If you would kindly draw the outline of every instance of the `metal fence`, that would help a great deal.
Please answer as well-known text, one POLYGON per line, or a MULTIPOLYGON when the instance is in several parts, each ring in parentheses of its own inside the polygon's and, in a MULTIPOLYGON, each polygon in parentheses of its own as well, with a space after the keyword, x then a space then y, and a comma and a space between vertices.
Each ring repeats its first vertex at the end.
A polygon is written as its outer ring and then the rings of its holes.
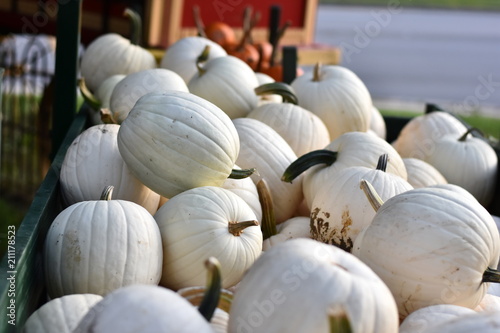
POLYGON ((51 110, 51 82, 54 70, 54 60, 55 40, 52 36, 29 35, 14 35, 3 38, 0 46, 0 67, 4 68, 4 73, 2 81, 2 106, 0 114, 0 193, 3 198, 25 202, 31 201, 49 166, 51 110))

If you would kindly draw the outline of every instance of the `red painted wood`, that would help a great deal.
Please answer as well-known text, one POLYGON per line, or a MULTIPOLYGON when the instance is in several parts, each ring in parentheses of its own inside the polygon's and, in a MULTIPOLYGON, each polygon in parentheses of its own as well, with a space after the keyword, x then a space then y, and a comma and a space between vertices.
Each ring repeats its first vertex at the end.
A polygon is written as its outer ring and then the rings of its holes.
POLYGON ((199 6, 202 19, 206 26, 213 21, 222 21, 234 27, 241 27, 242 23, 243 13, 246 6, 251 5, 254 12, 260 11, 261 18, 257 27, 268 27, 270 7, 273 5, 277 5, 281 6, 281 25, 287 20, 291 20, 291 27, 304 27, 304 18, 306 6, 306 0, 275 0, 271 1, 267 0, 248 1, 238 0, 214 0, 210 1, 194 0, 184 0, 181 26, 184 28, 189 27, 195 27, 192 11, 194 4, 199 6))

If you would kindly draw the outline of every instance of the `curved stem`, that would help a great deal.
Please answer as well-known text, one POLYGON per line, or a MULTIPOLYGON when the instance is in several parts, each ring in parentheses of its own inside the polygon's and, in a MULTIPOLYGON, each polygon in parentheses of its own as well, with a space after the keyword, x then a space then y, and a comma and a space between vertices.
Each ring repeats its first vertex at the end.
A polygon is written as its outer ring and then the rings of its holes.
POLYGON ((124 16, 128 17, 130 19, 132 28, 130 41, 134 45, 140 45, 141 41, 142 31, 142 20, 139 14, 135 11, 130 8, 126 8, 124 12, 124 16))
POLYGON ((465 142, 467 138, 468 135, 474 133, 472 132, 476 132, 479 133, 481 137, 484 137, 484 134, 478 129, 474 127, 469 127, 466 132, 457 140, 460 142, 465 142))
POLYGON ((350 321, 344 309, 339 305, 337 305, 329 311, 329 325, 331 333, 352 333, 352 329, 351 326, 350 321))
POLYGON ((269 83, 263 84, 253 89, 257 95, 261 95, 276 94, 282 97, 284 102, 290 103, 298 105, 298 100, 292 87, 284 82, 273 82, 269 83))
POLYGON ((270 59, 270 65, 271 67, 275 65, 276 63, 276 59, 278 48, 278 47, 280 40, 283 36, 288 27, 291 25, 291 21, 287 20, 284 24, 277 32, 277 33, 276 37, 272 43, 272 51, 270 59))
POLYGON ((310 152, 303 155, 289 165, 282 175, 281 180, 285 182, 291 182, 301 174, 311 167, 320 164, 326 164, 326 166, 329 166, 335 162, 337 158, 338 153, 330 150, 325 149, 321 149, 310 152))
POLYGON ((109 108, 102 108, 101 110, 100 108, 101 121, 105 124, 118 124, 116 120, 115 120, 111 111, 109 108))
POLYGON ((210 53, 210 45, 206 45, 202 52, 197 58, 196 62, 196 66, 198 70, 200 76, 202 75, 207 71, 200 65, 203 63, 207 61, 210 53))
POLYGON ((383 204, 384 203, 376 191, 373 187, 372 184, 367 181, 363 179, 360 182, 360 187, 364 192, 369 202, 375 211, 379 211, 378 210, 383 204))
POLYGON ((261 227, 263 234, 263 238, 264 240, 273 236, 277 234, 276 222, 272 197, 268 187, 267 183, 263 178, 256 184, 257 188, 259 199, 262 209, 262 216, 261 227))
POLYGON ((83 77, 79 80, 79 84, 78 84, 80 92, 85 101, 89 106, 95 110, 99 110, 101 106, 101 102, 96 98, 88 88, 85 83, 85 79, 83 77))
POLYGON ((483 274, 482 282, 487 282, 500 283, 500 271, 495 269, 489 268, 489 266, 483 274))
POLYGON ((205 265, 207 269, 207 282, 205 292, 202 300, 200 306, 199 304, 198 310, 209 323, 218 305, 220 299, 222 283, 220 262, 214 257, 210 257, 205 261, 205 265))
POLYGON ((312 81, 315 82, 319 82, 321 78, 320 77, 321 62, 317 62, 314 67, 313 72, 313 77, 312 81))
POLYGON ((250 221, 236 222, 229 222, 228 227, 228 231, 235 236, 240 236, 244 229, 248 227, 255 226, 259 226, 259 222, 255 220, 248 220, 250 221))
POLYGON ((246 178, 250 176, 256 172, 256 170, 255 168, 251 168, 249 169, 232 169, 232 171, 228 178, 233 179, 242 179, 246 178))
POLYGON ((388 154, 383 154, 379 157, 378 162, 376 168, 378 170, 386 172, 384 171, 386 171, 389 158, 388 154))
POLYGON ((101 195, 100 200, 107 200, 107 201, 112 199, 112 195, 114 188, 114 186, 106 186, 103 191, 101 195))

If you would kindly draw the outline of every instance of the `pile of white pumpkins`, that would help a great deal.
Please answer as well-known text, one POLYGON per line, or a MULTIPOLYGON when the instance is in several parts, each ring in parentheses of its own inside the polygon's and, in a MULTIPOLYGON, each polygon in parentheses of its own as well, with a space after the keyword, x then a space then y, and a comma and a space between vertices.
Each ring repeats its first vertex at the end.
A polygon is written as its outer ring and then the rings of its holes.
POLYGON ((49 228, 42 257, 49 300, 27 319, 23 332, 360 332, 499 332, 500 322, 499 256, 500 238, 495 218, 485 209, 492 200, 498 168, 497 154, 486 141, 472 136, 465 125, 447 112, 434 112, 415 117, 403 129, 394 143, 385 141, 385 121, 373 104, 368 89, 355 73, 339 65, 318 65, 286 86, 251 70, 249 66, 204 37, 183 37, 167 49, 159 65, 149 51, 116 34, 106 34, 91 43, 81 59, 82 91, 92 109, 94 123, 77 137, 67 151, 60 173, 61 196, 64 208, 49 228), (225 300, 230 306, 218 307, 207 316, 199 304, 182 295, 189 289, 208 290, 213 273, 206 261, 217 263, 220 287, 212 301, 225 300))

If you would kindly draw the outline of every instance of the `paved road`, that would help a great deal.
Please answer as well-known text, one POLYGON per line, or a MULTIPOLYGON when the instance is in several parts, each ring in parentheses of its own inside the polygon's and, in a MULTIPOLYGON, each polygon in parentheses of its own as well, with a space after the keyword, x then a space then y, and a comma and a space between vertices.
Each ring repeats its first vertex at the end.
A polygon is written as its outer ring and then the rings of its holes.
POLYGON ((478 109, 482 112, 500 117, 500 12, 453 11, 416 9, 403 7, 360 7, 320 5, 318 9, 316 32, 316 42, 340 46, 343 51, 342 65, 351 69, 365 82, 373 97, 381 103, 392 100, 408 102, 419 108, 426 102, 439 103, 455 112, 468 113, 478 109))

